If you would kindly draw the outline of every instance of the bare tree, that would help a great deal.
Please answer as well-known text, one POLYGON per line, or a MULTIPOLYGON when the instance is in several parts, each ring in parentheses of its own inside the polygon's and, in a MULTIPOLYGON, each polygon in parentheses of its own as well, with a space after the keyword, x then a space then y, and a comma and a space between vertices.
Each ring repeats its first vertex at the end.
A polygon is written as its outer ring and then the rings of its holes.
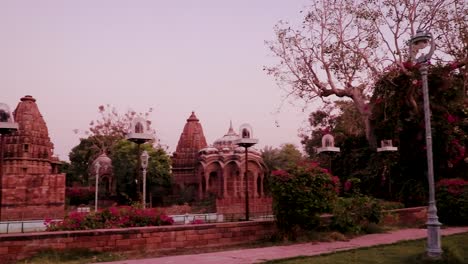
POLYGON ((318 98, 323 100, 334 99, 338 97, 351 99, 360 113, 369 143, 375 144, 370 118, 371 109, 368 100, 375 82, 389 68, 397 67, 406 72, 408 56, 407 51, 407 42, 417 29, 429 29, 435 34, 439 48, 438 59, 463 61, 460 65, 465 65, 467 54, 467 40, 466 23, 467 7, 464 0, 372 0, 364 1, 342 0, 316 0, 303 12, 305 16, 300 28, 294 29, 288 22, 280 21, 275 27, 276 39, 267 43, 272 52, 280 61, 277 65, 264 67, 267 73, 274 76, 280 86, 288 92, 288 96, 296 96, 306 101, 311 101, 318 98))

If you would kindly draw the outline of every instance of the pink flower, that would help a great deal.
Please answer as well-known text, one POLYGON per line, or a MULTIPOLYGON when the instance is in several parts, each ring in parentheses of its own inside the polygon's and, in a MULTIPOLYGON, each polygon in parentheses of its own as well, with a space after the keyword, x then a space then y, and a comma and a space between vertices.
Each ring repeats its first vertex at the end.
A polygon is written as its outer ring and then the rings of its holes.
POLYGON ((450 114, 447 114, 446 117, 448 123, 454 123, 458 121, 458 118, 457 117, 450 114))
POLYGON ((344 185, 344 191, 349 192, 347 191, 351 190, 352 186, 352 182, 348 180, 347 180, 344 185))

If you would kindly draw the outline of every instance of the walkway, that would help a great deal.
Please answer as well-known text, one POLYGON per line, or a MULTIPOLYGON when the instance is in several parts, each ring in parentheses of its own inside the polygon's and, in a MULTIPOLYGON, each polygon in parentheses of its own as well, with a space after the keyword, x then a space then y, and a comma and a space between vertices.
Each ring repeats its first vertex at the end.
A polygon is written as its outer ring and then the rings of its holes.
MULTIPOLYGON (((370 234, 354 238, 348 241, 323 242, 315 243, 306 243, 283 246, 278 246, 235 250, 207 253, 192 255, 183 255, 162 257, 158 258, 134 260, 129 260, 114 262, 107 262, 114 264, 203 264, 249 264, 263 262, 263 261, 301 256, 312 256, 331 252, 347 250, 356 248, 395 243, 399 241, 420 239, 427 237, 427 233, 426 229, 404 229, 388 233, 378 234, 370 234)), ((448 235, 468 232, 468 227, 455 227, 441 230, 443 235, 448 235)))

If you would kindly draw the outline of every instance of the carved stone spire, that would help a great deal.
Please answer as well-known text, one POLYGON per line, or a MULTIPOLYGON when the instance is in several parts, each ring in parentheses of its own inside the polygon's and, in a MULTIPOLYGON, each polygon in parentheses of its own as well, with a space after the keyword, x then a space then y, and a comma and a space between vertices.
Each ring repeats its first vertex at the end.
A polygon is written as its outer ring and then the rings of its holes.
POLYGON ((207 145, 203 130, 198 118, 196 116, 194 112, 192 112, 185 125, 182 133, 179 139, 173 159, 173 168, 188 167, 194 167, 196 163, 197 159, 197 155, 199 150, 206 147, 207 145))

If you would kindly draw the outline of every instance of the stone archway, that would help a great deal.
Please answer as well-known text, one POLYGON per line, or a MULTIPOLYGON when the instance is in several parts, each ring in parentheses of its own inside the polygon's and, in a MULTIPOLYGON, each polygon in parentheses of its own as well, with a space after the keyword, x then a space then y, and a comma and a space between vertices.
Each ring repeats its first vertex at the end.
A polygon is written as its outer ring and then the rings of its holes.
POLYGON ((224 193, 224 182, 223 171, 220 163, 216 162, 212 162, 206 166, 204 171, 205 171, 204 175, 206 187, 206 193, 212 195, 216 197, 222 197, 224 193))

